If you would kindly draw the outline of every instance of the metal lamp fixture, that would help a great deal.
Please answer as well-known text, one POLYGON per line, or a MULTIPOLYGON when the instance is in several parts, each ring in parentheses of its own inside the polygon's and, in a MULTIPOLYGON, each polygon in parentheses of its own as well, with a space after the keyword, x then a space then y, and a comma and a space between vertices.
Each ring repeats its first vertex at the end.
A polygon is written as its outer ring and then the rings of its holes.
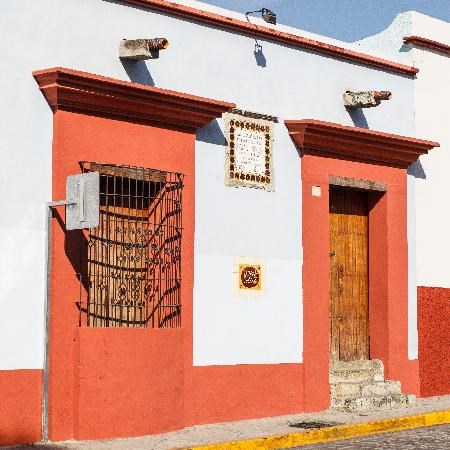
POLYGON ((262 9, 245 13, 246 16, 248 21, 248 15, 251 14, 257 13, 261 13, 261 16, 264 21, 270 24, 276 25, 276 13, 275 13, 267 8, 262 8, 262 9))
POLYGON ((266 21, 267 23, 276 25, 276 13, 266 8, 262 8, 261 13, 262 11, 262 19, 266 21))

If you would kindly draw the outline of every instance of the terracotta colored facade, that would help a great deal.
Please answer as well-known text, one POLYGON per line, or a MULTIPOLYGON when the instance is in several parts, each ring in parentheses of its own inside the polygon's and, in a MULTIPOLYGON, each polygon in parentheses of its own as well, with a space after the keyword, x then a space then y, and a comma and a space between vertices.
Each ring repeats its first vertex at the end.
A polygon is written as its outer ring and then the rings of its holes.
MULTIPOLYGON (((382 359, 389 379, 400 380, 404 391, 421 397, 448 393, 448 320, 442 320, 450 298, 446 288, 418 287, 418 312, 419 358, 410 358, 411 302, 411 253, 410 167, 440 143, 413 137, 412 80, 420 68, 269 27, 254 27, 239 19, 196 9, 185 0, 180 5, 161 0, 131 0, 97 7, 122 9, 145 18, 145 28, 162 21, 174 35, 174 53, 187 35, 214 47, 213 39, 240 39, 228 45, 238 67, 242 67, 242 83, 236 71, 216 82, 217 75, 235 66, 229 63, 221 67, 210 52, 187 40, 190 67, 179 58, 155 60, 153 69, 166 88, 156 87, 140 61, 134 67, 125 61, 115 63, 132 81, 113 76, 96 49, 100 70, 86 70, 89 64, 64 68, 33 64, 33 114, 53 117, 35 144, 50 158, 47 165, 36 156, 29 173, 45 166, 51 187, 46 201, 66 198, 66 177, 80 173, 80 162, 87 161, 183 174, 181 266, 181 327, 131 328, 86 326, 79 318, 83 285, 79 281, 87 262, 82 258, 83 230, 67 231, 64 206, 52 208, 48 365, 20 361, 9 355, 4 369, 0 368, 0 395, 6 399, 0 412, 0 445, 36 442, 43 437, 43 418, 48 421, 48 438, 52 441, 141 436, 172 431, 193 425, 319 411, 329 408, 329 189, 337 178, 384 186, 384 191, 369 190, 369 311, 370 359, 382 359), (273 148, 274 192, 226 186, 222 156, 228 143, 222 115, 247 106, 275 116, 273 148), (362 123, 331 98, 340 98, 351 77, 354 84, 373 86, 377 81, 396 91, 394 104, 366 113, 370 126, 362 123), (264 269, 264 291, 260 297, 238 297, 235 292, 233 266, 242 257, 259 258, 264 269), (267 67, 258 65, 256 76, 239 53, 242 43, 254 45, 254 37, 266 40, 267 67), (274 66, 299 54, 291 74, 274 66), (320 108, 305 94, 325 89, 320 108), (331 84, 319 78, 330 63, 335 77, 331 84), (297 86, 283 76, 297 76, 311 71, 297 86), (43 415, 43 398, 48 394, 48 413, 43 415), (275 90, 269 101, 260 93, 275 90), (42 383, 48 374, 48 391, 42 383)), ((27 306, 42 302, 38 293, 27 306)), ((45 204, 36 200, 34 207, 44 209, 45 204)), ((116 44, 116 35, 104 40, 116 44)), ((36 191, 41 178, 33 178, 36 191)))
POLYGON ((0 371, 0 389, 4 398, 2 402, 1 429, 0 427, 1 444, 15 444, 29 442, 38 442, 41 438, 42 380, 42 370, 9 370, 7 371, 0 371))
POLYGON ((421 385, 420 386, 420 396, 427 397, 441 395, 447 395, 450 390, 450 357, 448 349, 450 332, 449 323, 446 319, 449 315, 450 301, 450 289, 440 288, 418 287, 418 299, 419 321, 418 325, 419 337, 419 368, 421 385))
MULTIPOLYGON (((305 366, 309 368, 305 381, 305 395, 324 407, 328 406, 329 338, 329 323, 325 320, 321 321, 320 328, 314 317, 326 317, 329 309, 328 288, 329 266, 328 217, 330 176, 385 183, 388 189, 383 193, 373 191, 369 193, 369 314, 370 358, 383 360, 388 378, 400 380, 407 391, 418 394, 420 385, 417 361, 408 360, 407 349, 407 253, 406 230, 406 168, 412 151, 423 152, 439 144, 414 140, 402 140, 395 137, 312 120, 285 121, 293 139, 302 151, 303 221, 304 272, 303 277, 305 320, 305 366), (319 186, 322 193, 321 197, 312 196, 311 192, 314 186, 319 186), (397 167, 392 167, 395 155, 397 167)), ((311 410, 318 407, 314 403, 311 410)))
MULTIPOLYGON (((63 92, 66 82, 59 80, 76 72, 55 69, 36 73, 36 77, 55 111, 53 148, 54 198, 65 195, 65 175, 77 171, 78 160, 101 160, 106 153, 109 161, 120 162, 126 160, 129 165, 157 167, 184 173, 186 177, 183 195, 183 286, 184 326, 176 330, 78 328, 78 311, 67 298, 76 298, 79 288, 77 258, 80 243, 78 231, 65 231, 63 216, 56 212, 53 233, 53 259, 49 387, 49 438, 56 441, 73 438, 78 439, 143 435, 179 429, 187 425, 255 417, 255 402, 261 417, 301 411, 301 365, 212 367, 192 367, 192 272, 193 220, 194 166, 193 161, 194 133, 136 123, 89 115, 67 111, 63 92), (149 154, 141 151, 147 147, 160 149, 157 153, 149 154), (268 402, 265 393, 269 385, 273 401, 268 402), (110 426, 120 418, 120 426, 110 426), (57 74, 56 84, 50 74, 57 74), (124 421, 123 411, 129 411, 124 421), (237 381, 242 387, 236 390, 237 381), (56 90, 48 91, 46 85, 56 90)), ((100 86, 105 80, 85 74, 92 84, 95 79, 100 86)), ((85 109, 91 102, 86 99, 78 104, 77 109, 85 109)), ((218 103, 216 108, 228 108, 234 105, 218 103)), ((183 126, 183 117, 179 111, 178 122, 183 126)), ((70 109, 77 100, 71 97, 70 109)))

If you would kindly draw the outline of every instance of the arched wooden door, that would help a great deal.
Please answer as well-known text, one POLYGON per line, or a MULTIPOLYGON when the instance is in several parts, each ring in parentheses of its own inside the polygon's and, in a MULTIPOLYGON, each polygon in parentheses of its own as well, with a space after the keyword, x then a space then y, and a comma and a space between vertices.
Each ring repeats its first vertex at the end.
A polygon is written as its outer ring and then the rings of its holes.
POLYGON ((329 285, 330 307, 330 356, 332 361, 341 360, 347 361, 365 359, 369 359, 368 274, 368 193, 346 189, 339 189, 331 187, 330 192, 329 226, 330 246, 330 268, 329 285))

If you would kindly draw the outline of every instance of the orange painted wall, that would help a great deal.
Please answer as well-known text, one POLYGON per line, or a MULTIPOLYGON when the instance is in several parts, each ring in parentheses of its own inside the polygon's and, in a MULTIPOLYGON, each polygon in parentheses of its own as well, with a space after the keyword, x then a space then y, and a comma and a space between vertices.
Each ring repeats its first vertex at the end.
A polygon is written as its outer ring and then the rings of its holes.
POLYGON ((25 369, 27 370, 4 370, 0 371, 0 445, 10 445, 24 443, 32 443, 38 441, 41 435, 41 426, 42 370, 25 369))
POLYGON ((303 155, 301 168, 302 186, 302 203, 303 275, 303 316, 304 342, 303 346, 304 382, 304 397, 305 411, 320 411, 328 408, 330 400, 329 392, 329 299, 328 276, 329 272, 328 261, 329 256, 328 215, 328 176, 326 172, 318 173, 310 157, 303 155), (322 190, 322 197, 315 197, 311 196, 312 186, 320 186, 322 190))
POLYGON ((446 288, 424 287, 418 287, 418 325, 419 347, 420 391, 421 396, 425 397, 450 394, 450 321, 448 320, 450 316, 450 289, 446 288))
MULTIPOLYGON (((141 365, 143 378, 153 372, 153 377, 163 378, 167 372, 166 359, 154 345, 162 346, 163 336, 167 337, 167 330, 131 330, 78 329, 78 311, 75 303, 79 298, 79 284, 76 274, 80 269, 80 231, 64 231, 64 217, 57 216, 53 222, 52 283, 52 297, 50 335, 49 435, 52 440, 70 439, 74 437, 92 438, 135 435, 148 430, 162 431, 167 426, 171 429, 180 422, 177 418, 182 412, 180 403, 173 401, 170 420, 156 407, 148 405, 148 413, 138 425, 127 419, 127 414, 133 416, 135 412, 125 409, 121 410, 121 424, 117 425, 117 408, 107 408, 102 411, 101 425, 96 431, 92 424, 99 420, 94 398, 88 398, 93 389, 92 380, 98 379, 102 401, 109 402, 104 391, 118 386, 128 374, 130 381, 142 375, 133 372, 140 360, 134 352, 140 348, 140 358, 148 357, 148 365, 141 365), (116 372, 113 378, 100 379, 98 364, 87 365, 86 361, 96 361, 116 372), (104 353, 88 353, 87 336, 91 336, 104 349, 104 353), (130 354, 125 353, 125 346, 120 344, 121 335, 130 347, 130 354), (105 332, 111 338, 105 341, 105 332), (122 359, 119 363, 118 355, 122 355, 122 359)), ((194 201, 194 151, 195 135, 178 131, 62 111, 57 111, 54 116, 53 169, 53 199, 65 199, 65 181, 67 176, 79 172, 78 161, 83 160, 133 165, 181 172, 186 175, 183 196, 183 213, 182 272, 183 284, 181 294, 183 329, 189 331, 192 305, 193 265, 194 201)), ((170 371, 180 374, 175 383, 167 383, 168 390, 151 386, 150 380, 147 394, 142 393, 143 381, 138 382, 140 387, 129 391, 129 404, 142 405, 142 398, 152 396, 152 405, 163 404, 173 398, 174 392, 181 387, 182 357, 170 371)), ((176 330, 167 340, 166 352, 173 355, 171 362, 183 347, 182 330, 176 330)))
POLYGON ((186 411, 186 421, 185 426, 200 424, 283 415, 301 412, 303 408, 302 364, 275 364, 273 365, 246 365, 224 366, 192 367, 186 375, 186 391, 185 395, 186 411))
POLYGON ((302 411, 302 366, 298 364, 192 367, 192 314, 195 175, 194 171, 195 135, 178 131, 62 111, 54 114, 53 169, 53 199, 65 199, 65 181, 67 176, 79 172, 78 161, 83 160, 133 165, 185 173, 183 196, 182 285, 182 328, 171 330, 79 328, 76 302, 79 297, 79 283, 75 273, 81 271, 79 231, 65 231, 63 209, 56 214, 53 223, 51 334, 49 403, 50 413, 50 438, 55 441, 67 439, 92 439, 142 435, 170 431, 190 425, 286 414, 302 411))
POLYGON ((370 333, 371 357, 383 360, 387 379, 401 380, 404 392, 419 394, 419 375, 417 361, 408 360, 408 313, 408 270, 406 230, 407 225, 406 202, 406 170, 396 168, 308 155, 303 155, 302 160, 303 213, 303 236, 304 258, 303 272, 304 306, 304 363, 305 409, 309 411, 327 408, 329 401, 328 388, 329 309, 328 288, 329 266, 328 195, 330 175, 383 182, 389 187, 384 199, 374 202, 372 210, 369 214, 370 239, 374 252, 370 257, 369 295, 370 299, 370 333), (312 186, 321 186, 321 197, 311 196, 312 186))
POLYGON ((78 328, 76 335, 76 351, 79 364, 78 370, 79 390, 75 408, 78 416, 77 432, 74 439, 98 439, 119 436, 138 436, 170 431, 182 428, 183 422, 183 331, 179 329, 154 329, 100 328, 78 328))

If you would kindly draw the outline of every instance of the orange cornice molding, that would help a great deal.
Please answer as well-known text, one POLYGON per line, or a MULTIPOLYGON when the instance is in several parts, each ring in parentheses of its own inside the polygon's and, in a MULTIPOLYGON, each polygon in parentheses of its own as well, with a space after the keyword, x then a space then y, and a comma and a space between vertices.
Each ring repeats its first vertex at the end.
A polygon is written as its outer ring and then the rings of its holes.
POLYGON ((450 46, 437 41, 432 40, 425 38, 417 36, 408 36, 403 38, 404 44, 410 44, 418 47, 422 47, 442 53, 446 55, 450 55, 450 46))
POLYGON ((252 36, 263 38, 326 55, 367 66, 374 67, 388 71, 409 75, 414 75, 418 73, 419 69, 362 53, 342 48, 337 46, 298 36, 259 25, 257 26, 244 21, 204 11, 165 0, 120 0, 121 3, 139 6, 148 9, 153 10, 194 21, 235 31, 252 36))
POLYGON ((97 115, 104 117, 147 124, 153 124, 193 132, 236 106, 235 104, 195 96, 159 88, 132 83, 88 73, 62 68, 52 68, 32 73, 37 82, 41 91, 54 112, 58 110, 66 110, 97 115))
POLYGON ((405 168, 417 160, 419 156, 425 154, 434 147, 439 147, 439 143, 354 127, 344 126, 338 124, 310 119, 304 120, 288 120, 284 122, 290 135, 303 154, 320 156, 405 168))

